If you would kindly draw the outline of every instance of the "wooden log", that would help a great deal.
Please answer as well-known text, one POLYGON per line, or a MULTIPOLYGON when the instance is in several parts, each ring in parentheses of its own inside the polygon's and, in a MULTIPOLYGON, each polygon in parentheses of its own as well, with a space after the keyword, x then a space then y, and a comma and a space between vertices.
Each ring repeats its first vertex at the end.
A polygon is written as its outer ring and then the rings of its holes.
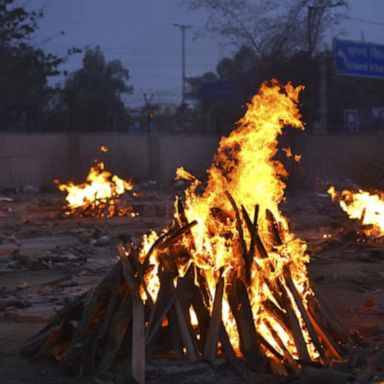
POLYGON ((251 268, 256 251, 256 243, 257 239, 256 238, 258 231, 258 223, 259 205, 256 205, 254 210, 254 214, 253 223, 251 220, 248 213, 245 208, 246 207, 242 206, 242 213, 250 235, 251 239, 249 248, 248 253, 248 258, 249 262, 248 266, 250 270, 248 273, 250 274, 251 272, 251 268))
POLYGON ((264 246, 264 245, 258 233, 256 233, 255 238, 256 250, 257 248, 260 257, 264 259, 268 259, 268 253, 264 246))
MULTIPOLYGON (((177 213, 179 226, 182 227, 186 226, 188 223, 188 219, 186 215, 184 205, 181 199, 182 198, 177 197, 176 200, 177 213)), ((189 240, 190 244, 189 245, 191 250, 195 250, 196 248, 194 239, 191 230, 190 230, 186 232, 186 235, 189 240)))
POLYGON ((153 308, 152 308, 146 332, 146 346, 148 347, 153 341, 161 325, 164 318, 174 304, 176 297, 175 292, 173 289, 173 285, 174 271, 160 271, 159 274, 160 282, 160 286, 159 293, 153 308))
POLYGON ((65 370, 74 376, 81 375, 91 369, 92 346, 99 330, 102 324, 101 320, 106 310, 111 289, 116 278, 121 272, 121 264, 119 261, 106 278, 95 288, 89 292, 88 297, 84 305, 84 310, 82 314, 81 320, 72 338, 67 358, 65 362, 65 370))
MULTIPOLYGON (((79 343, 75 345, 74 349, 69 351, 64 364, 65 371, 74 376, 80 377, 91 373, 94 367, 94 356, 93 351, 95 340, 102 324, 101 319, 107 306, 107 300, 103 300, 97 309, 83 337, 79 343)), ((73 344, 73 337, 72 342, 73 344)))
POLYGON ((182 308, 178 299, 176 299, 174 305, 176 315, 179 327, 181 338, 185 349, 186 357, 188 361, 193 362, 197 361, 198 357, 197 347, 193 340, 187 321, 185 314, 182 308))
POLYGON ((309 334, 309 335, 323 362, 325 366, 328 364, 328 360, 325 355, 324 351, 317 334, 313 327, 311 322, 307 311, 303 303, 299 293, 293 281, 288 268, 286 268, 284 272, 285 277, 285 281, 290 292, 302 317, 309 334))
POLYGON ((246 359, 249 366, 254 370, 260 372, 265 369, 265 360, 260 351, 256 330, 248 295, 245 285, 241 280, 232 274, 226 288, 227 296, 230 308, 236 322, 240 340, 240 349, 246 359))
POLYGON ((113 316, 120 303, 121 299, 119 295, 119 290, 122 283, 122 273, 118 273, 112 284, 110 291, 110 295, 106 311, 101 321, 101 325, 97 335, 94 339, 92 350, 92 360, 91 364, 92 368, 92 372, 96 373, 96 367, 98 364, 99 356, 97 355, 101 354, 102 345, 108 329, 111 323, 111 319, 113 316))
POLYGON ((171 334, 172 344, 176 359, 181 360, 184 356, 183 348, 182 344, 180 332, 177 321, 177 318, 174 307, 172 306, 169 311, 167 316, 169 324, 169 329, 171 334))
POLYGON ((269 364, 273 373, 276 375, 281 376, 287 376, 288 374, 288 373, 284 366, 281 362, 281 360, 275 358, 271 358, 270 360, 269 358, 269 364))
POLYGON ((52 330, 52 331, 49 337, 41 348, 33 355, 33 359, 37 359, 42 357, 46 357, 50 355, 53 347, 60 341, 62 335, 62 331, 61 327, 57 327, 52 330))
POLYGON ((32 357, 44 343, 49 337, 53 329, 57 327, 61 327, 74 321, 80 320, 87 294, 82 294, 76 298, 72 301, 64 300, 64 307, 58 311, 56 311, 56 315, 37 333, 27 340, 23 345, 20 350, 21 355, 27 357, 32 357))
POLYGON ((128 252, 122 242, 117 245, 118 254, 120 259, 128 258, 128 260, 132 261, 137 271, 138 276, 140 280, 140 283, 145 292, 147 299, 146 301, 149 307, 152 308, 154 303, 150 294, 148 291, 147 286, 145 282, 144 275, 144 270, 142 266, 139 262, 137 256, 138 258, 138 251, 132 249, 128 252))
POLYGON ((330 357, 337 360, 342 360, 344 355, 340 348, 339 347, 332 339, 328 334, 328 332, 319 325, 314 317, 312 316, 310 311, 308 311, 308 315, 314 329, 317 333, 323 342, 326 346, 330 357))
POLYGON ((299 374, 301 370, 295 359, 292 357, 291 353, 287 350, 285 350, 284 353, 284 359, 289 367, 291 368, 293 373, 297 375, 299 374))
MULTIPOLYGON (((221 348, 224 355, 227 361, 236 372, 238 372, 241 370, 242 366, 238 358, 237 357, 232 345, 229 339, 229 337, 222 321, 221 321, 219 333, 219 339, 221 344, 221 348)), ((198 278, 199 286, 203 293, 204 291, 204 287, 208 287, 208 284, 202 272, 196 267, 196 271, 198 278)), ((208 309, 207 310, 208 304, 204 309, 204 319, 205 317, 204 323, 210 323, 210 317, 208 309)), ((201 313, 195 307, 196 313, 201 313)), ((203 306, 202 311, 203 313, 203 306)))
POLYGON ((243 227, 243 223, 241 218, 240 213, 235 201, 232 196, 228 191, 225 191, 226 195, 228 198, 232 206, 235 213, 236 221, 236 227, 238 234, 238 236, 241 252, 245 267, 245 277, 248 285, 249 285, 251 281, 250 270, 250 260, 249 260, 247 248, 244 236, 243 227))
POLYGON ((239 360, 237 357, 233 347, 231 343, 227 332, 223 323, 221 323, 220 328, 219 338, 220 338, 221 347, 225 357, 229 364, 237 370, 237 369, 239 365, 239 360))
POLYGON ((150 248, 144 259, 143 263, 142 264, 144 270, 146 270, 148 267, 149 261, 152 254, 157 248, 161 246, 161 245, 168 236, 170 235, 171 231, 168 231, 168 232, 161 235, 157 238, 150 248))
POLYGON ((140 384, 145 384, 145 335, 144 326, 145 322, 144 311, 144 305, 140 299, 139 290, 139 282, 134 276, 128 258, 122 259, 122 269, 124 277, 126 280, 130 290, 130 294, 132 301, 132 342, 131 365, 131 373, 134 380, 135 380, 140 384))
POLYGON ((197 225, 197 221, 195 220, 180 228, 179 228, 170 234, 168 238, 165 239, 161 245, 162 249, 165 249, 173 244, 190 231, 193 226, 197 225))
POLYGON ((278 224, 274 216, 270 210, 266 208, 266 217, 268 224, 269 229, 269 233, 271 234, 273 241, 273 243, 277 246, 279 246, 283 244, 283 243, 278 224))
POLYGON ((204 358, 210 361, 214 361, 216 357, 217 351, 217 346, 219 338, 220 333, 220 329, 222 325, 222 304, 224 288, 224 280, 222 276, 217 283, 216 288, 211 317, 208 333, 206 339, 204 350, 203 354, 204 358))
MULTIPOLYGON (((200 291, 203 297, 205 306, 209 308, 211 298, 207 283, 206 282, 200 269, 195 265, 195 271, 197 280, 200 286, 200 291)), ((185 227, 188 223, 188 219, 186 215, 184 205, 181 198, 177 197, 176 203, 177 211, 178 223, 180 227, 185 227)), ((196 247, 195 242, 191 229, 189 229, 185 234, 189 241, 189 245, 188 247, 191 252, 195 251, 196 247)), ((191 257, 189 254, 189 260, 191 257)))
POLYGON ((20 350, 20 352, 23 357, 27 357, 29 358, 35 356, 46 344, 54 332, 56 327, 53 327, 53 329, 47 329, 43 332, 41 332, 32 339, 31 339, 24 343, 20 350))
POLYGON ((282 327, 286 333, 290 334, 291 332, 289 326, 289 321, 286 313, 281 310, 274 302, 269 299, 268 299, 263 302, 264 307, 268 312, 282 327))
POLYGON ((204 302, 206 308, 209 308, 213 299, 209 289, 208 283, 205 277, 204 272, 204 271, 199 268, 200 267, 195 266, 195 271, 198 284, 201 294, 203 298, 204 302))
MULTIPOLYGON (((219 339, 221 344, 221 348, 224 355, 229 364, 238 372, 240 368, 240 364, 232 345, 229 339, 229 337, 222 321, 220 323, 219 335, 219 339)), ((199 313, 203 311, 204 319, 204 324, 210 324, 210 316, 207 307, 201 307, 201 311, 199 311, 197 308, 196 313, 202 315, 199 313)), ((203 275, 201 273, 201 280, 203 285, 200 284, 200 288, 203 286, 207 286, 207 283, 203 275)), ((199 269, 196 269, 197 273, 199 273, 199 269)))
POLYGON ((302 362, 310 362, 311 360, 308 351, 305 339, 304 338, 298 318, 297 318, 285 288, 283 284, 278 281, 278 285, 279 289, 282 293, 282 298, 284 305, 285 310, 287 311, 290 327, 294 340, 295 344, 299 357, 302 362))
POLYGON ((273 355, 278 361, 282 362, 283 360, 283 356, 259 333, 257 333, 257 338, 260 344, 261 345, 273 355))
POLYGON ((300 372, 300 368, 297 363, 292 356, 290 352, 286 346, 282 341, 280 337, 275 330, 268 320, 264 321, 269 331, 280 348, 283 351, 284 355, 284 360, 287 365, 291 369, 294 374, 298 374, 300 372))
POLYGON ((121 346, 129 325, 132 318, 132 305, 129 293, 127 293, 122 300, 116 312, 114 313, 110 322, 110 326, 107 335, 101 361, 96 371, 96 377, 108 371, 113 363, 121 346))
POLYGON ((132 298, 132 342, 131 365, 132 378, 140 384, 145 384, 145 338, 144 325, 145 321, 144 314, 144 306, 138 296, 132 298))
POLYGON ((311 287, 314 293, 314 296, 308 296, 308 304, 309 310, 313 318, 316 319, 317 323, 321 325, 323 329, 326 329, 333 337, 333 338, 342 343, 346 344, 350 342, 350 335, 347 329, 340 321, 335 315, 314 285, 311 281, 311 287))
POLYGON ((210 322, 210 316, 208 308, 205 305, 201 287, 195 286, 195 273, 199 272, 191 266, 185 274, 183 278, 179 278, 177 287, 179 292, 178 296, 184 312, 189 324, 190 324, 190 307, 192 307, 197 319, 198 325, 197 323, 199 338, 198 340, 194 335, 194 339, 199 347, 201 353, 203 353, 210 322))

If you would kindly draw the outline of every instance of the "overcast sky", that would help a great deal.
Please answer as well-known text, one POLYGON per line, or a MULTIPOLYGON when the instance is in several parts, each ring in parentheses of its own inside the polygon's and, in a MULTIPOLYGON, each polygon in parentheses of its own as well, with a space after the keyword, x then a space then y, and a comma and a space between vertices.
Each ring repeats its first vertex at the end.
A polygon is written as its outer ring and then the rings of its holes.
MULTIPOLYGON (((33 40, 33 44, 40 44, 47 51, 61 55, 69 48, 73 46, 81 48, 87 45, 99 45, 108 60, 118 58, 130 72, 130 82, 134 87, 134 95, 129 98, 130 104, 142 102, 144 92, 154 92, 156 101, 168 101, 179 102, 181 95, 181 33, 172 23, 187 24, 197 27, 203 24, 204 12, 188 12, 185 7, 180 6, 180 0, 29 0, 27 3, 30 8, 44 10, 44 17, 40 22, 40 27, 33 40)), ((359 40, 364 36, 365 40, 384 44, 384 0, 350 0, 351 6, 348 19, 342 26, 346 33, 343 37, 354 40, 359 40)), ((210 70, 214 70, 219 59, 229 53, 212 37, 193 39, 194 33, 193 29, 187 32, 187 76, 199 75, 210 70)), ((65 66, 70 72, 81 66, 81 54, 70 59, 65 66)))

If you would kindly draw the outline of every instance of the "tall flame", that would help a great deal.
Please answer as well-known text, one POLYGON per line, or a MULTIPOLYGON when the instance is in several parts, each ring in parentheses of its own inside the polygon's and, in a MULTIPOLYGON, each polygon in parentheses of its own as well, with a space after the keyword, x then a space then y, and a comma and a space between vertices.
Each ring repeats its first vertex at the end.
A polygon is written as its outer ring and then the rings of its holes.
POLYGON ((369 235, 373 234, 379 236, 384 236, 384 194, 372 194, 366 191, 360 189, 357 193, 350 190, 344 190, 339 192, 335 191, 335 187, 331 186, 328 191, 333 201, 338 201, 340 206, 348 215, 352 219, 360 219, 363 225, 371 225, 375 228, 373 232, 368 230, 367 234, 369 235))
MULTIPOLYGON (((305 252, 306 244, 297 238, 289 230, 287 221, 280 211, 279 204, 284 198, 285 183, 281 179, 287 176, 287 172, 282 163, 273 159, 278 150, 278 137, 287 125, 299 129, 304 129, 298 106, 298 99, 302 86, 293 87, 290 83, 281 87, 276 80, 262 84, 259 92, 248 105, 248 110, 228 137, 222 137, 212 165, 208 171, 208 179, 204 191, 199 194, 198 189, 202 187, 202 183, 182 168, 177 169, 177 178, 190 181, 191 185, 185 192, 185 211, 188 221, 197 220, 198 224, 192 228, 194 244, 193 249, 189 248, 194 264, 203 271, 213 298, 214 291, 220 274, 224 268, 224 275, 234 271, 240 275, 243 261, 237 250, 239 239, 231 203, 228 198, 228 193, 249 212, 253 212, 256 203, 259 207, 258 233, 268 253, 267 259, 256 256, 251 267, 251 283, 248 287, 252 310, 257 328, 266 340, 284 355, 284 352, 273 337, 273 333, 278 334, 291 353, 297 357, 297 352, 291 335, 276 321, 271 317, 264 304, 267 298, 272 299, 266 280, 272 282, 282 276, 284 268, 289 266, 293 280, 306 306, 305 295, 310 291, 305 264, 310 261, 305 252), (267 210, 271 212, 277 221, 282 238, 283 245, 276 246, 272 237, 267 217, 267 210)), ((223 320, 233 345, 238 345, 238 336, 235 323, 226 297, 224 297, 223 308, 223 320)), ((311 342, 306 334, 309 349, 311 349, 311 342)), ((250 239, 245 233, 245 239, 249 245, 250 239)), ((315 351, 310 354, 314 357, 315 351)))

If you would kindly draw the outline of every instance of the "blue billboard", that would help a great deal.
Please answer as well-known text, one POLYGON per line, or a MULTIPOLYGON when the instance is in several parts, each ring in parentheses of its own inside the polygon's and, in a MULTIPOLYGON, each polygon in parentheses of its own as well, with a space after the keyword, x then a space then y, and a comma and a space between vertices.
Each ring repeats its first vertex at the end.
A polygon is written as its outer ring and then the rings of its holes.
POLYGON ((341 75, 376 78, 384 78, 384 45, 362 42, 334 39, 333 42, 333 59, 336 72, 341 75))
POLYGON ((224 81, 216 81, 202 84, 199 91, 200 93, 200 97, 206 101, 211 101, 221 99, 226 99, 235 97, 238 92, 236 84, 232 82, 224 81))

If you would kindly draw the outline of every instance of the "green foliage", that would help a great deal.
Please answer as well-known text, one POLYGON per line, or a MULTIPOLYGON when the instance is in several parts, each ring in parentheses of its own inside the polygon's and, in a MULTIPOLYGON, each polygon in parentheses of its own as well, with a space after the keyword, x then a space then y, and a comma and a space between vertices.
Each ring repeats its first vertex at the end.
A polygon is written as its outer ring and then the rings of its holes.
POLYGON ((86 49, 82 68, 76 71, 69 76, 65 83, 63 91, 63 101, 67 108, 70 115, 71 129, 76 130, 96 131, 99 130, 114 130, 119 129, 119 125, 126 124, 128 117, 122 99, 122 95, 128 93, 132 92, 132 87, 128 86, 126 82, 129 78, 129 71, 123 67, 122 63, 118 60, 107 62, 99 47, 86 49))
MULTIPOLYGON (((39 19, 43 16, 41 11, 28 11, 23 7, 17 5, 15 0, 0 0, 0 121, 2 128, 7 127, 11 129, 29 129, 24 124, 20 124, 20 114, 28 114, 33 110, 35 130, 38 123, 38 116, 43 108, 47 106, 53 92, 47 83, 47 77, 59 74, 58 66, 65 60, 51 54, 47 54, 42 50, 30 44, 31 35, 37 30, 39 19), (10 117, 12 109, 13 117, 10 117)), ((27 116, 26 121, 32 120, 27 116)))
POLYGON ((28 41, 30 37, 37 29, 37 22, 42 16, 42 11, 28 11, 24 8, 15 4, 15 0, 0 0, 0 45, 2 48, 7 47, 19 48, 28 41))
MULTIPOLYGON (((261 83, 265 80, 275 78, 284 83, 291 82, 295 85, 304 85, 305 87, 300 97, 303 120, 310 131, 313 122, 318 120, 319 100, 320 56, 311 56, 304 50, 287 57, 282 56, 279 60, 267 64, 258 58, 250 48, 243 47, 231 58, 224 58, 217 64, 216 73, 206 73, 201 76, 189 79, 191 90, 189 97, 198 100, 199 110, 205 117, 204 131, 224 133, 242 116, 246 103, 258 90, 261 83), (228 97, 218 94, 216 98, 205 99, 201 91, 204 84, 221 82, 235 84, 236 92, 228 97)), ((384 93, 383 80, 337 76, 334 72, 331 52, 327 52, 327 82, 329 131, 343 129, 344 109, 357 109, 363 118, 362 129, 378 129, 372 117, 372 107, 384 107, 384 93)))

